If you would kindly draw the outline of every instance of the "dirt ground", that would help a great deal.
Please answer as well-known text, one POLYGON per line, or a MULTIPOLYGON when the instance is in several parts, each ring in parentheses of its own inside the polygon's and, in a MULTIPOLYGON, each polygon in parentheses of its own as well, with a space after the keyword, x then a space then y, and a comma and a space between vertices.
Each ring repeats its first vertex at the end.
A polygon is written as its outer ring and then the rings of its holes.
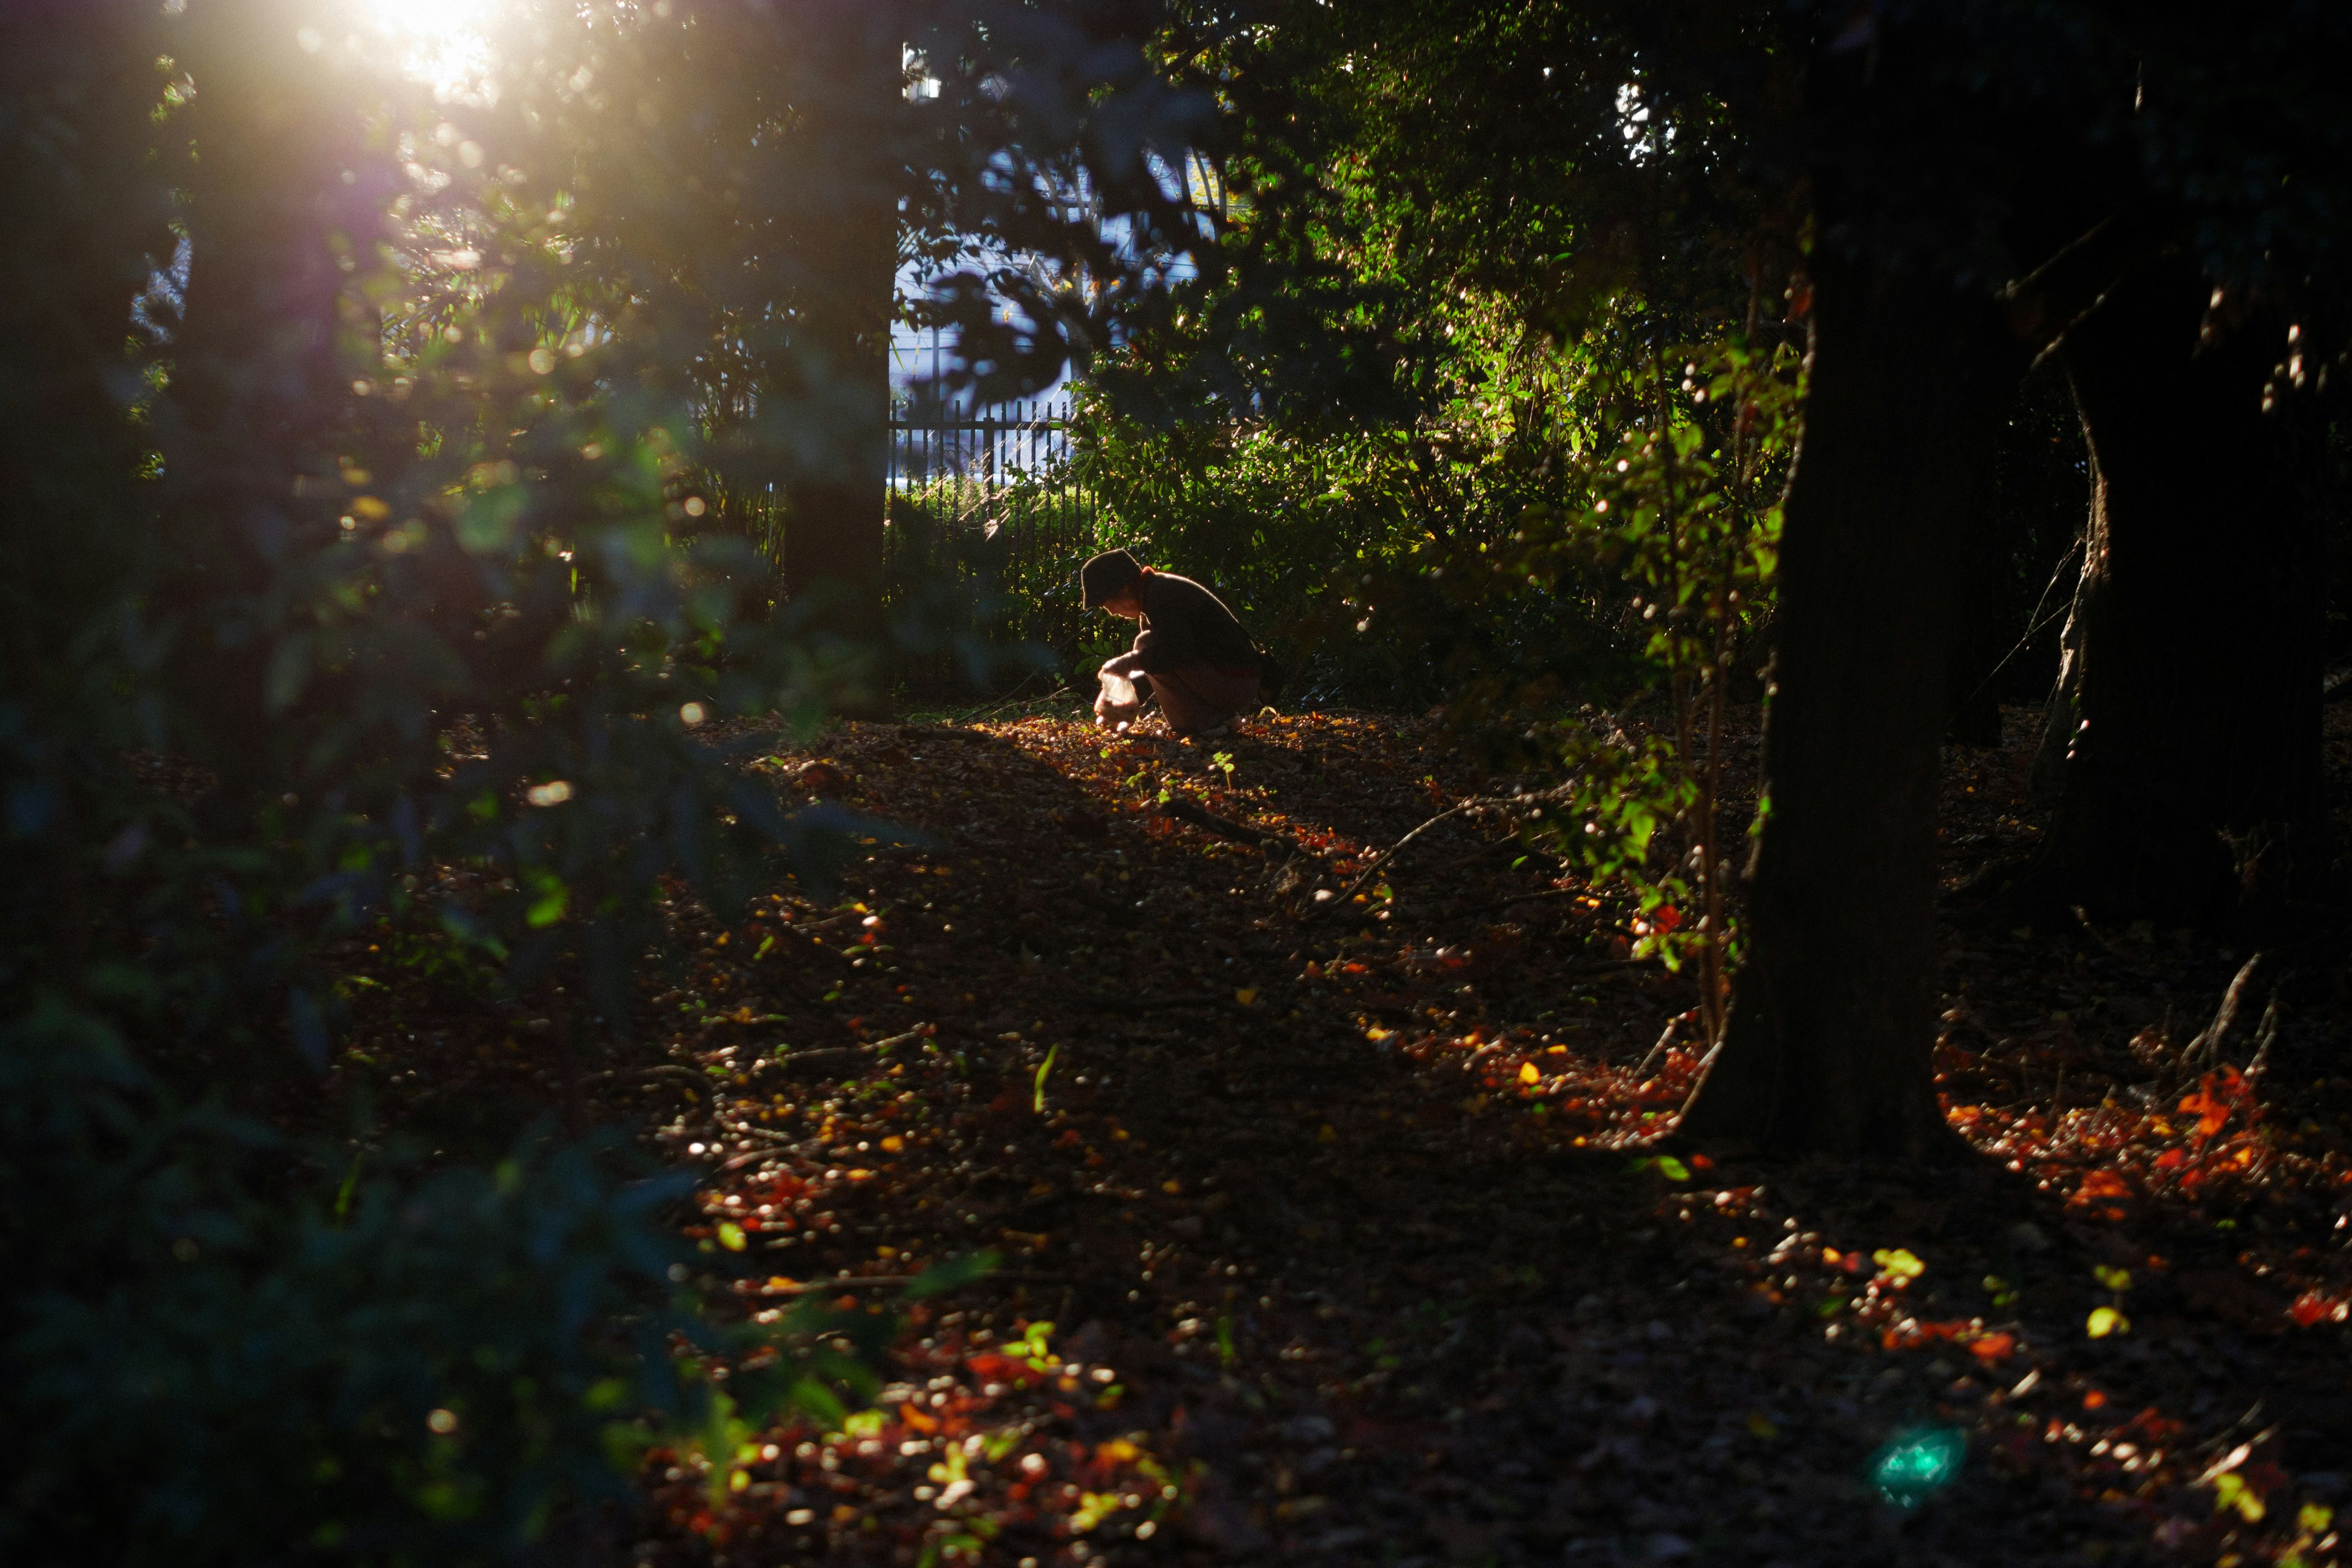
MULTIPOLYGON (((1469 817, 1420 838, 1356 901, 1348 889, 1370 856, 1476 788, 1433 721, 1328 712, 1258 720, 1209 747, 1106 736, 1066 715, 963 725, 849 725, 768 767, 921 838, 875 844, 831 896, 783 880, 752 920, 723 930, 682 898, 673 910, 683 965, 590 1108, 708 1175, 696 1235, 750 1314, 819 1293, 870 1304, 932 1261, 989 1249, 996 1272, 919 1309, 878 1406, 838 1432, 778 1427, 732 1490, 681 1455, 657 1455, 646 1476, 665 1527, 635 1548, 642 1563, 2322 1563, 2337 1555, 2330 1512, 2347 1488, 2347 1079, 2336 1041, 2348 1002, 2341 930, 2326 921, 2254 967, 2229 1032, 2184 1060, 2249 955, 2189 931, 1949 928, 1938 1086, 1978 1164, 1925 1172, 1645 1158, 1637 1144, 1672 1118, 1691 1084, 1693 981, 1624 958, 1628 910, 1469 817)), ((2021 793, 2033 715, 2012 711, 2007 750, 1949 754, 1946 826, 1951 882, 2036 831, 2021 793)), ((473 1064, 518 1091, 584 1092, 528 1028, 473 1064)))

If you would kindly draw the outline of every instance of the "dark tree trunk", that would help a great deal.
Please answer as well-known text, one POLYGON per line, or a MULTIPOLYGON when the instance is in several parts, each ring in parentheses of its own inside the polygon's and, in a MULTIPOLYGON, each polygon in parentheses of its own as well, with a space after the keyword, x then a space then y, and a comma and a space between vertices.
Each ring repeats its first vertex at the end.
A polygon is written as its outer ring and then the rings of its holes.
POLYGON ((340 172, 379 168, 359 142, 365 121, 284 27, 282 10, 261 0, 230 0, 189 13, 173 51, 198 86, 180 118, 195 153, 184 169, 189 267, 181 315, 172 336, 172 379, 156 412, 156 441, 163 453, 162 517, 170 572, 155 587, 152 608, 175 641, 164 668, 183 744, 217 775, 202 810, 224 826, 286 787, 289 773, 276 746, 269 670, 283 639, 306 628, 289 611, 302 596, 285 590, 289 563, 337 536, 333 505, 299 499, 295 477, 330 469, 350 379, 380 364, 381 342, 373 322, 350 318, 339 247, 366 245, 382 226, 382 189, 340 172))
POLYGON ((1750 871, 1749 950, 1724 1046, 1682 1123, 1685 1136, 1762 1148, 1902 1156, 1935 1152, 1948 1138, 1933 1095, 1937 788, 1960 552, 1977 474, 1989 462, 1997 404, 1988 394, 1995 331, 1989 306, 1925 280, 1893 278, 1854 260, 1824 255, 1814 263, 1811 377, 1801 451, 1788 500, 1780 579, 1779 647, 1764 758, 1769 809, 1750 871))
POLYGON ((805 431, 789 494, 783 568, 787 596, 819 600, 823 622, 862 639, 879 637, 888 435, 889 352, 896 298, 898 181, 889 161, 897 142, 889 121, 902 100, 900 41, 892 9, 835 3, 808 34, 824 64, 803 76, 812 96, 803 111, 820 123, 828 158, 817 198, 825 220, 809 226, 812 246, 793 345, 805 431))
POLYGON ((2093 499, 2085 560, 2065 641, 2067 659, 2036 771, 2055 795, 2055 815, 2028 886, 2042 899, 2115 915, 2203 923, 2265 911, 2323 872, 2327 861, 2320 745, 2324 588, 2316 514, 2296 491, 2276 422, 2262 411, 2274 337, 2246 325, 2200 346, 2209 285, 2184 264, 2162 263, 2135 275, 2068 334, 2063 350, 2093 459, 2093 499))

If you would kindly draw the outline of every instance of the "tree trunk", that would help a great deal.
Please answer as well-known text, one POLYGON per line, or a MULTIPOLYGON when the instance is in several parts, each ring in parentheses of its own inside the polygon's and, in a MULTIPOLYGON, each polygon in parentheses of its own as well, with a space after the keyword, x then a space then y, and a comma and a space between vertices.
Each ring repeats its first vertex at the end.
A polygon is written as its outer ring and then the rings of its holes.
POLYGON ((2113 915, 2199 923, 2263 912, 2326 870, 2327 852, 2321 758, 2324 590, 2316 514, 2295 491, 2276 422, 2262 412, 2273 338, 2250 324, 2200 347, 2208 286, 2187 264, 2163 263, 2136 274, 2067 336, 2064 352, 2094 463, 2092 507, 2085 560, 2066 637, 2067 659, 2036 773, 2056 791, 2055 814, 2029 887, 2042 899, 2113 915))
POLYGON ((783 572, 787 597, 814 600, 822 623, 862 640, 879 637, 888 439, 890 339, 896 302, 898 180, 890 162, 896 147, 890 121, 901 107, 901 47, 893 10, 837 3, 805 35, 824 63, 801 76, 814 95, 804 111, 822 127, 812 142, 828 153, 815 199, 825 218, 808 226, 811 246, 793 339, 799 415, 804 427, 788 493, 783 572))
POLYGON ((179 117, 196 153, 186 166, 187 285, 173 338, 171 380, 154 418, 163 461, 162 521, 169 573, 154 590, 152 609, 174 639, 165 669, 180 744, 217 775, 201 810, 225 828, 288 785, 268 690, 274 654, 302 625, 290 613, 303 595, 287 589, 294 563, 337 537, 333 506, 298 498, 295 477, 329 467, 353 371, 373 372, 382 353, 373 323, 349 320, 340 247, 364 249, 381 230, 383 194, 375 182, 340 175, 381 166, 364 149, 365 121, 333 75, 299 47, 278 7, 260 0, 226 0, 188 14, 173 51, 198 89, 179 117))
POLYGON ((1769 812, 1749 872, 1749 949, 1724 1045, 1681 1124, 1685 1136, 1767 1149, 1905 1157, 1936 1152, 1948 1139, 1933 1094, 1937 791, 1961 542, 1970 520, 1970 478, 1989 463, 1998 403, 1989 395, 1994 334, 1990 307, 1924 279, 1894 278, 1854 259, 1817 256, 1813 275, 1811 375, 1801 451, 1788 499, 1780 579, 1779 646, 1764 756, 1769 812))

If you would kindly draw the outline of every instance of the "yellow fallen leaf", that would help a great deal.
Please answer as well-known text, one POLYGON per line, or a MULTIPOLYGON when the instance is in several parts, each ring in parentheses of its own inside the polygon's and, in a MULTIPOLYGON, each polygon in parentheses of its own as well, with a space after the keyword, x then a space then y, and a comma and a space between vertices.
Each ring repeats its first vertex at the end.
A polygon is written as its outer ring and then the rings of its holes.
POLYGON ((905 1142, 902 1136, 894 1134, 882 1139, 879 1146, 886 1152, 898 1153, 905 1148, 905 1142))
POLYGON ((864 1169, 851 1169, 845 1173, 847 1179, 852 1182, 864 1182, 871 1179, 874 1173, 871 1170, 864 1169))
POLYGON ((1334 1128, 1327 1122, 1321 1126, 1318 1134, 1318 1142, 1333 1143, 1339 1142, 1339 1135, 1334 1128))
POLYGON ((1180 1181, 1172 1178, 1161 1183, 1161 1191, 1170 1195, 1176 1195, 1181 1194, 1182 1188, 1180 1181))
POLYGON ((1391 1031, 1378 1027, 1370 1027, 1365 1032, 1365 1037, 1370 1041, 1376 1043, 1388 1037, 1391 1031))
POLYGON ((1924 1272, 1926 1264, 1907 1249, 1878 1249, 1872 1254, 1873 1260, 1885 1275, 1900 1279, 1916 1278, 1924 1272))
POLYGON ((789 1277, 779 1275, 771 1277, 766 1282, 765 1287, 769 1291, 781 1293, 790 1291, 797 1288, 798 1282, 789 1277))
POLYGON ((1234 994, 1236 1003, 1245 1007, 1254 1005, 1259 993, 1253 987, 1236 988, 1234 994))
POLYGON ((718 1225, 716 1235, 720 1245, 730 1251, 740 1252, 745 1250, 747 1244, 746 1234, 740 1225, 728 1220, 718 1225))
POLYGON ((2127 1318, 2112 1307, 2103 1306, 2094 1310, 2089 1315, 2085 1330, 2091 1338, 2104 1338, 2115 1332, 2129 1332, 2130 1325, 2127 1318))
POLYGON ((1523 1064, 1518 1077, 1522 1083, 1532 1086, 1540 1082, 1542 1075, 1532 1062, 1523 1064))

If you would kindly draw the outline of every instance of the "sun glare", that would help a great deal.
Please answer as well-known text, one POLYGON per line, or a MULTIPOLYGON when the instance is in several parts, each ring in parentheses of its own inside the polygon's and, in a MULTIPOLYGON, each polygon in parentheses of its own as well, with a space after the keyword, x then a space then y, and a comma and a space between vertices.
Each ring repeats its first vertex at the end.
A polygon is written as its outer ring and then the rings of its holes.
POLYGON ((485 23, 494 0, 366 0, 366 6, 386 39, 393 45, 403 68, 446 97, 463 92, 484 80, 491 64, 485 23))

